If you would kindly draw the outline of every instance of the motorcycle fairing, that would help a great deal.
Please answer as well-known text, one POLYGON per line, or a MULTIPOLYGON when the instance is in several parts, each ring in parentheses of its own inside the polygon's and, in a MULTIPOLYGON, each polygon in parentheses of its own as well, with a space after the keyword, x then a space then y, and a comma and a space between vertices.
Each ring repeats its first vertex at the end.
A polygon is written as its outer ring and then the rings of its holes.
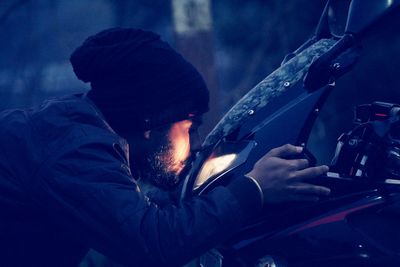
MULTIPOLYGON (((182 198, 190 196, 195 183, 197 188, 201 186, 197 180, 201 168, 215 148, 226 142, 236 142, 239 148, 244 141, 253 141, 259 145, 253 146, 246 159, 242 163, 239 173, 243 173, 270 148, 286 143, 296 143, 312 113, 319 112, 315 105, 333 88, 332 84, 313 92, 309 92, 303 85, 303 79, 314 59, 319 57, 335 45, 336 39, 322 39, 305 49, 274 72, 257 85, 240 100, 227 114, 208 136, 203 145, 203 150, 198 154, 190 172, 185 179, 182 192, 182 198), (287 129, 284 133, 281 129, 287 129)), ((220 179, 223 175, 215 176, 215 172, 209 179, 214 180, 220 179)), ((229 170, 237 169, 237 167, 226 166, 229 170)), ((222 174, 226 175, 226 170, 220 170, 222 174)), ((240 149, 236 152, 240 154, 240 149)))
MULTIPOLYGON (((296 205, 296 208, 288 209, 280 214, 270 210, 271 215, 255 228, 245 229, 219 249, 224 255, 232 260, 239 255, 241 261, 247 264, 238 266, 254 266, 255 260, 270 257, 281 263, 276 266, 337 266, 341 261, 348 263, 352 262, 356 265, 367 263, 372 265, 376 261, 382 263, 382 258, 399 263, 394 257, 399 254, 399 245, 389 240, 387 232, 381 233, 374 229, 373 225, 369 224, 367 229, 362 222, 372 217, 378 217, 392 201, 390 196, 383 196, 379 190, 368 190, 333 200, 324 201, 314 204, 296 205), (373 242, 373 239, 381 240, 380 243, 373 242), (372 236, 381 238, 371 238, 372 236)), ((375 225, 375 227, 384 227, 384 225, 375 225)), ((384 219, 378 222, 384 223, 384 219)))

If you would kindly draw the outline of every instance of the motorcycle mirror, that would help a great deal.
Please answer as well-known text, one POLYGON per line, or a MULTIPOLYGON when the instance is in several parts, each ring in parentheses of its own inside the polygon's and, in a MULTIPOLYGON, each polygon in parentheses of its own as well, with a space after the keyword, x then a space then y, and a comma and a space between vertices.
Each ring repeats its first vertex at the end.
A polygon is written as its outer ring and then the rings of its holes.
POLYGON ((328 0, 325 7, 316 30, 316 35, 317 39, 326 38, 330 38, 331 36, 340 37, 344 36, 347 33, 360 35, 370 26, 388 12, 397 7, 400 7, 400 0, 342 0, 328 0))
POLYGON ((333 1, 330 1, 330 2, 327 9, 327 16, 328 24, 331 35, 339 37, 341 37, 345 34, 345 30, 348 14, 349 7, 351 0, 337 0, 333 1))
POLYGON ((345 28, 347 20, 348 13, 349 7, 351 0, 328 0, 322 13, 318 24, 316 30, 315 35, 318 40, 324 38, 331 38, 332 36, 340 38, 345 34, 345 28))
POLYGON ((371 1, 359 0, 352 0, 350 4, 349 9, 345 33, 360 35, 370 26, 388 12, 393 9, 400 6, 400 0, 375 0, 371 1))

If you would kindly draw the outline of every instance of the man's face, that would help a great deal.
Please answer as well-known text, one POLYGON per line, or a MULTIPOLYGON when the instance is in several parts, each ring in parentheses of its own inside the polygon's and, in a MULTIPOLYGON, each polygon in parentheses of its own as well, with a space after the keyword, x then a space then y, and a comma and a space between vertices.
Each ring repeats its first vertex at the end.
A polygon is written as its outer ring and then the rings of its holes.
POLYGON ((145 148, 138 157, 143 158, 132 167, 140 169, 140 179, 144 179, 156 186, 168 190, 172 190, 178 184, 180 176, 185 168, 189 163, 190 156, 201 147, 198 129, 201 123, 200 118, 194 118, 175 122, 165 129, 154 130, 144 133, 148 143, 145 148))

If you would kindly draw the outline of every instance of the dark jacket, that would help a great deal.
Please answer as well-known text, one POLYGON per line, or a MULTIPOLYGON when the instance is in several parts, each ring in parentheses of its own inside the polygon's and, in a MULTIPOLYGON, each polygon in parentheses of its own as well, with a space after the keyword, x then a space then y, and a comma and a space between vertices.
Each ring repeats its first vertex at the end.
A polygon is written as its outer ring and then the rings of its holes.
POLYGON ((128 163, 128 144, 109 127, 96 107, 83 95, 76 95, 63 98, 50 100, 35 108, 23 110, 7 110, 0 114, 0 266, 76 266, 88 249, 92 248, 122 263, 134 266, 178 265, 217 244, 236 231, 244 221, 255 213, 260 205, 256 186, 245 179, 239 179, 228 187, 218 187, 206 196, 198 197, 186 202, 161 208, 149 201, 140 191, 131 175, 128 163))

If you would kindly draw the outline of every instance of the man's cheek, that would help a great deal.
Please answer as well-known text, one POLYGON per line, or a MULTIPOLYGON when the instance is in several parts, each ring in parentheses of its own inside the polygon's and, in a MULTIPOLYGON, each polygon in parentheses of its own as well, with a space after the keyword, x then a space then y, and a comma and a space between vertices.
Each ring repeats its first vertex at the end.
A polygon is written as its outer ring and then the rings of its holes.
POLYGON ((182 139, 176 140, 174 144, 174 147, 173 156, 176 162, 184 162, 189 157, 190 151, 190 146, 188 140, 187 140, 183 138, 182 139))

